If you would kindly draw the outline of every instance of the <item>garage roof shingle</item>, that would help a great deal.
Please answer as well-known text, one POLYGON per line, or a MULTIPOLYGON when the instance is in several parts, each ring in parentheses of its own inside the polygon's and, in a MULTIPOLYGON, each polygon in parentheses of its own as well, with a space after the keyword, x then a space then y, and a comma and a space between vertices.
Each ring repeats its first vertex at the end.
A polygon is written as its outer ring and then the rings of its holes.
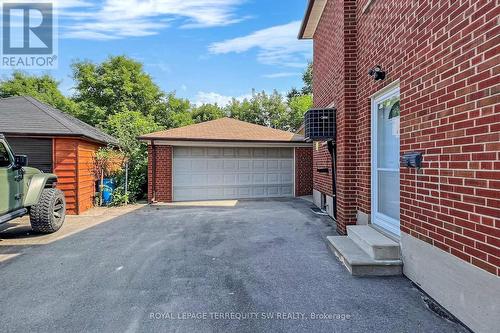
POLYGON ((247 142, 303 142, 305 138, 301 135, 295 134, 291 132, 283 131, 226 117, 218 119, 188 126, 147 134, 139 138, 143 140, 157 140, 180 141, 224 141, 247 142))
POLYGON ((105 144, 117 145, 118 141, 113 137, 65 113, 39 101, 34 98, 26 96, 18 96, 0 99, 0 133, 7 134, 15 134, 39 136, 75 136, 82 137, 105 144))

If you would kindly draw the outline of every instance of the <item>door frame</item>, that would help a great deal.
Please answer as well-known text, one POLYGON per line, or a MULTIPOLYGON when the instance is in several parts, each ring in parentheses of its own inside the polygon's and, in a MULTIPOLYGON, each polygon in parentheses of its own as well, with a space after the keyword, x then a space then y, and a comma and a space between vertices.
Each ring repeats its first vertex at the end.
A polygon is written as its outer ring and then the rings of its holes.
MULTIPOLYGON (((400 228, 400 220, 396 220, 383 214, 378 213, 378 196, 377 198, 378 190, 378 179, 377 175, 378 155, 377 139, 378 131, 378 122, 377 124, 378 115, 377 102, 397 93, 400 95, 400 89, 399 80, 398 80, 380 90, 372 96, 370 106, 371 110, 371 223, 376 226, 379 227, 393 235, 399 237, 401 233, 400 228), (398 228, 394 226, 398 224, 398 228)), ((399 183, 399 191, 401 191, 401 180, 399 183)))

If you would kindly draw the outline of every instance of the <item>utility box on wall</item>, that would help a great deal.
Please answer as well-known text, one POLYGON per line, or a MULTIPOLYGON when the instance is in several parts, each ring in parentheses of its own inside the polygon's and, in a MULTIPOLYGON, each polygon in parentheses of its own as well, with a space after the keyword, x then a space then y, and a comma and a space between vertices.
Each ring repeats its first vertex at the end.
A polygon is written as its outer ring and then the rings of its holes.
POLYGON ((328 108, 326 109, 311 109, 306 112, 304 122, 305 133, 305 137, 306 141, 318 141, 335 140, 336 136, 336 108, 328 108))

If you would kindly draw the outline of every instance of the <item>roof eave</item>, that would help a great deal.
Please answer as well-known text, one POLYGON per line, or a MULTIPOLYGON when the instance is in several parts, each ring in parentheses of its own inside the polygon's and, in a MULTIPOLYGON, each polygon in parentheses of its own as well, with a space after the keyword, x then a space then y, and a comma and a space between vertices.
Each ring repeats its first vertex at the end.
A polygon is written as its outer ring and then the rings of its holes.
POLYGON ((305 142, 300 140, 245 140, 237 139, 239 140, 231 139, 218 139, 196 138, 178 138, 156 137, 141 136, 137 138, 142 141, 182 141, 205 142, 233 142, 238 143, 236 142, 249 143, 292 143, 290 144, 305 142))
POLYGON ((305 15, 302 23, 300 31, 298 35, 298 39, 304 40, 309 39, 313 39, 314 34, 318 25, 328 0, 309 0, 305 15))
POLYGON ((83 134, 67 133, 39 133, 19 132, 15 132, 3 131, 2 134, 4 135, 24 137, 37 138, 67 138, 84 139, 84 140, 104 145, 118 146, 120 144, 117 142, 109 142, 96 139, 83 134))

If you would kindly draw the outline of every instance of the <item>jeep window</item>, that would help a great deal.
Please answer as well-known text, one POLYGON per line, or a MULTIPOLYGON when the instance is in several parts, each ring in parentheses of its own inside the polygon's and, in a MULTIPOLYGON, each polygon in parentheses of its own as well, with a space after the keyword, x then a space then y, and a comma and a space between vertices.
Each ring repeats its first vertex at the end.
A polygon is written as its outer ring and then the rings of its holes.
POLYGON ((11 161, 9 153, 6 147, 3 143, 0 143, 0 168, 3 167, 8 167, 11 165, 11 161))

